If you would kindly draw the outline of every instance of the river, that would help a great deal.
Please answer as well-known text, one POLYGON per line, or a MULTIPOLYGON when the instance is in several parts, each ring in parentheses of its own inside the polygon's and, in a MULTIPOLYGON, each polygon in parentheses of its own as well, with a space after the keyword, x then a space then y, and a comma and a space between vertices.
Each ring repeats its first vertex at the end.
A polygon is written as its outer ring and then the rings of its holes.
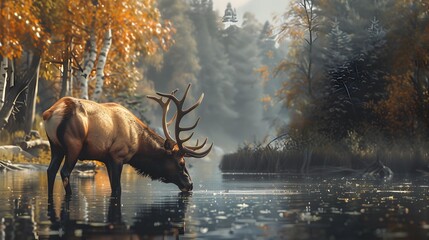
POLYGON ((71 179, 73 194, 70 198, 65 199, 60 177, 56 179, 53 202, 49 203, 47 197, 47 179, 45 170, 30 170, 6 172, 0 172, 0 239, 144 239, 148 238, 181 239, 374 239, 424 239, 429 237, 429 184, 428 177, 413 178, 407 177, 395 177, 391 182, 371 181, 348 177, 305 177, 275 174, 222 174, 217 167, 217 162, 190 161, 192 166, 189 170, 194 182, 194 192, 187 194, 181 194, 175 185, 152 181, 137 174, 129 167, 125 168, 122 177, 122 200, 111 199, 109 182, 105 171, 102 167, 94 177, 72 175, 71 179))

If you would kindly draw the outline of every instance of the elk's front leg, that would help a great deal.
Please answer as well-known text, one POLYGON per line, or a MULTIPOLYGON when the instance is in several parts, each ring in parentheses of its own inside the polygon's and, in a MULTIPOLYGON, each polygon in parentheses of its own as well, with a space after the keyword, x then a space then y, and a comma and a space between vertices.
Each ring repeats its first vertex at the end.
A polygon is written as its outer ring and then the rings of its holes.
POLYGON ((123 167, 123 163, 128 159, 135 153, 130 150, 130 146, 126 143, 118 141, 113 144, 110 149, 110 159, 108 160, 106 165, 108 169, 110 182, 111 186, 111 197, 121 197, 121 175, 123 167))
POLYGON ((121 195, 121 185, 120 183, 123 166, 122 161, 114 161, 110 160, 106 165, 108 171, 111 188, 111 196, 114 197, 120 197, 121 195))

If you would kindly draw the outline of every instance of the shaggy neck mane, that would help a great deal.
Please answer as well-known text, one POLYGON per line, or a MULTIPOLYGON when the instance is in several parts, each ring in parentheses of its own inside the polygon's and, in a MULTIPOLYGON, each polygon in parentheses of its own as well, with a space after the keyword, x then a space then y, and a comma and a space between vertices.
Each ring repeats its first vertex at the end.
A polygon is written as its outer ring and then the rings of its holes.
POLYGON ((159 162, 160 161, 168 156, 168 152, 164 147, 164 142, 165 140, 151 129, 145 126, 144 127, 139 142, 140 142, 138 151, 134 157, 128 163, 140 174, 144 176, 148 176, 155 180, 162 180, 162 173, 159 162))

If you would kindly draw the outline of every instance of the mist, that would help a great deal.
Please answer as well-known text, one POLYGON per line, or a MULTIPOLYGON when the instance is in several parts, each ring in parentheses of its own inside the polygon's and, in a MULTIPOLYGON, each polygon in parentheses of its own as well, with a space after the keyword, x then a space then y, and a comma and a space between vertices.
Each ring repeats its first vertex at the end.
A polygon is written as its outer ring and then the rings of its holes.
MULTIPOLYGON (((281 111, 280 103, 272 101, 263 103, 263 99, 275 99, 275 90, 281 85, 280 78, 264 79, 258 71, 263 66, 272 64, 280 59, 266 58, 267 52, 280 52, 286 50, 275 46, 275 42, 268 37, 268 33, 260 19, 270 18, 267 8, 261 16, 248 12, 241 13, 242 9, 251 9, 255 6, 260 6, 254 1, 244 1, 237 5, 237 23, 222 23, 223 11, 216 11, 215 6, 219 8, 219 3, 211 4, 211 1, 192 1, 188 4, 183 1, 160 1, 159 8, 164 17, 173 21, 176 28, 175 43, 170 50, 163 55, 162 68, 150 67, 146 78, 154 82, 156 91, 169 92, 176 88, 180 89, 178 96, 182 94, 188 83, 194 83, 189 99, 189 104, 196 100, 202 92, 206 96, 196 115, 188 117, 184 124, 191 124, 198 114, 201 118, 197 132, 201 137, 206 136, 226 152, 231 152, 245 144, 261 144, 265 138, 271 138, 276 135, 274 123, 286 119, 286 115, 279 115, 281 111)), ((151 121, 151 125, 156 128, 160 127, 160 112, 154 104, 150 111, 145 114, 151 121)))

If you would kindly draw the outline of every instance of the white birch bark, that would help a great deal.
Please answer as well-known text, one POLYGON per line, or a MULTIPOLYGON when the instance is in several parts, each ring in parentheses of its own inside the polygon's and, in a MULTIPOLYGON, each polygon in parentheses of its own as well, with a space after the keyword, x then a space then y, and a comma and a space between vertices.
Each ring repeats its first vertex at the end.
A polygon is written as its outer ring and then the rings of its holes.
POLYGON ((69 69, 68 67, 69 74, 68 72, 69 79, 67 83, 68 84, 67 88, 68 90, 67 95, 69 96, 73 96, 73 68, 72 70, 73 63, 73 59, 71 56, 69 62, 69 69))
POLYGON ((88 41, 86 47, 85 45, 85 50, 83 54, 83 60, 80 66, 80 72, 82 72, 85 68, 87 65, 89 61, 90 54, 88 53, 90 53, 89 48, 90 50, 90 41, 88 41))
POLYGON ((98 59, 96 73, 96 84, 95 89, 92 96, 92 100, 95 101, 99 101, 103 88, 105 75, 104 74, 104 70, 107 58, 108 53, 110 49, 112 42, 112 35, 110 27, 106 32, 103 40, 103 44, 99 54, 98 59))
POLYGON ((67 93, 66 91, 67 96, 73 96, 73 42, 71 37, 69 42, 70 42, 68 46, 68 53, 67 55, 69 58, 67 62, 68 62, 68 72, 67 77, 68 75, 67 86, 67 93))
POLYGON ((89 53, 89 58, 87 63, 84 67, 82 72, 80 73, 79 78, 81 94, 80 98, 84 99, 89 99, 88 94, 88 77, 94 67, 95 62, 97 53, 96 52, 96 43, 95 34, 94 30, 91 31, 89 49, 85 50, 90 52, 89 53))
POLYGON ((4 57, 3 58, 0 64, 0 109, 2 108, 4 103, 5 97, 5 91, 7 83, 7 79, 8 75, 7 74, 8 62, 8 58, 4 57))

